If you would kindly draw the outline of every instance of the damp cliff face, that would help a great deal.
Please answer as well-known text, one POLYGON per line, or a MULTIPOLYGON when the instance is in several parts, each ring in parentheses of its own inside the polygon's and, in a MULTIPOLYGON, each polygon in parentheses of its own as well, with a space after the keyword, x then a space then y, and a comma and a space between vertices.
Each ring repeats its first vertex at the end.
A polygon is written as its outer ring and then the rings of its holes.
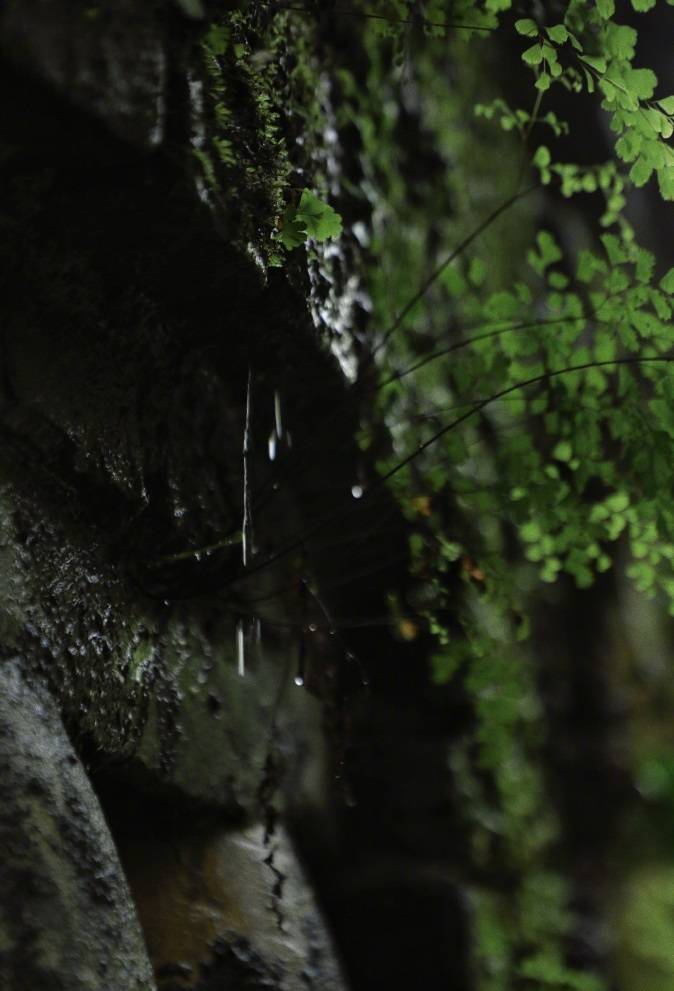
MULTIPOLYGON (((69 816, 60 806, 68 789, 76 795, 82 827, 93 837, 108 835, 75 753, 84 753, 94 771, 111 765, 136 788, 217 813, 219 823, 246 822, 251 834, 204 826, 202 847, 216 877, 232 861, 249 866, 252 879, 241 898, 249 907, 221 915, 197 941, 199 959, 188 963, 165 958, 171 930, 158 933, 151 891, 167 879, 148 864, 133 883, 161 987, 213 987, 230 972, 255 987, 339 987, 340 977, 319 918, 286 839, 269 831, 275 813, 305 800, 306 782, 322 762, 321 704, 301 686, 297 629, 318 614, 327 641, 330 612, 301 592, 340 572, 340 552, 326 544, 325 524, 350 496, 358 461, 342 372, 305 304, 308 282, 299 262, 279 270, 274 230, 291 179, 304 99, 313 92, 308 64, 297 59, 310 27, 296 27, 288 38, 278 17, 230 9, 211 24, 200 4, 7 3, 0 14, 2 165, 0 252, 4 282, 0 344, 0 654, 20 705, 2 712, 2 738, 34 740, 20 752, 4 745, 7 828, 17 822, 16 855, 51 891, 30 903, 50 906, 40 924, 51 941, 39 975, 46 988, 121 989, 153 986, 122 873, 106 838, 99 871, 112 879, 115 896, 94 910, 77 893, 91 866, 71 848, 48 856, 28 813, 13 817, 36 761, 36 817, 69 816), (131 927, 124 971, 96 972, 70 944, 80 914, 91 918, 90 946, 102 947, 118 925, 131 927), (64 757, 63 794, 46 783, 51 737, 57 754, 69 748, 61 723, 75 746, 64 757), (317 408, 342 409, 323 438, 314 430, 317 408), (47 692, 48 720, 30 694, 47 692), (62 912, 64 937, 51 922, 62 912)), ((30 946, 3 918, 0 969, 8 987, 23 986, 30 946)), ((129 843, 129 863, 142 862, 129 843)))

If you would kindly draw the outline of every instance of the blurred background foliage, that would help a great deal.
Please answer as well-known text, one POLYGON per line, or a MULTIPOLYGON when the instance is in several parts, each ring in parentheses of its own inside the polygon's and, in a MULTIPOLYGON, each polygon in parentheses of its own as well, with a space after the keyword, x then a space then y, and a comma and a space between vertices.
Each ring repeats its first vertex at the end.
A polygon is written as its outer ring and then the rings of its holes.
POLYGON ((405 601, 391 600, 400 637, 433 636, 431 678, 460 685, 473 714, 471 729, 454 735, 447 758, 468 841, 468 861, 459 865, 474 917, 473 977, 479 991, 522 989, 657 991, 674 986, 674 759, 672 653, 674 518, 671 509, 672 372, 671 245, 652 226, 670 230, 669 92, 674 91, 674 73, 663 69, 658 87, 650 68, 663 66, 661 50, 674 35, 674 17, 665 3, 597 1, 557 3, 353 1, 347 9, 294 8, 296 17, 317 17, 323 26, 334 122, 352 166, 335 179, 324 169, 323 191, 339 208, 357 254, 369 317, 356 337, 363 448, 374 457, 408 516, 414 581, 405 601), (339 42, 351 20, 358 19, 358 45, 346 55, 339 42))

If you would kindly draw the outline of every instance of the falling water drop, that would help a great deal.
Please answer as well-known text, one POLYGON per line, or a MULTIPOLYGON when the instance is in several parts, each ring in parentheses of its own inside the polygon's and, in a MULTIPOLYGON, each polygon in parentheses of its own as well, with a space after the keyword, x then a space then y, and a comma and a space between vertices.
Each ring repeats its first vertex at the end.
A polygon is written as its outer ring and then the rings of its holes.
POLYGON ((297 687, 301 687, 304 686, 304 678, 301 674, 297 674, 294 679, 294 683, 297 687))
POLYGON ((242 561, 245 568, 248 562, 248 548, 252 525, 250 501, 249 468, 249 458, 252 446, 251 429, 252 370, 250 366, 248 372, 246 398, 245 420, 243 446, 243 511, 242 534, 242 561))
POLYGON ((355 499, 360 499, 363 495, 363 486, 356 484, 352 486, 351 491, 352 497, 355 499))
POLYGON ((282 413, 281 406, 281 401, 279 393, 276 389, 274 395, 274 406, 275 428, 276 434, 279 439, 283 437, 282 413))
POLYGON ((268 456, 270 461, 274 461, 276 457, 276 451, 277 437, 276 430, 273 430, 270 435, 268 441, 268 456))
POLYGON ((236 631, 237 663, 238 673, 240 677, 245 677, 245 635, 243 622, 240 618, 237 622, 236 631))

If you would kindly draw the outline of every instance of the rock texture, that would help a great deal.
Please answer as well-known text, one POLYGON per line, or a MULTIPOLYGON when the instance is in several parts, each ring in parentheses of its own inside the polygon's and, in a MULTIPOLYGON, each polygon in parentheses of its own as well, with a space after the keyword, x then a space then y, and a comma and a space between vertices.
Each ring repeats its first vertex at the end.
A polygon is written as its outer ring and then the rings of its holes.
POLYGON ((110 834, 86 774, 64 732, 56 704, 45 690, 27 680, 18 659, 0 666, 0 875, 2 898, 0 909, 0 986, 8 991, 30 988, 36 991, 98 991, 103 988, 133 991, 151 991, 155 986, 135 911, 110 834))
POLYGON ((278 117, 281 36, 267 16, 221 6, 211 24, 200 4, 37 1, 5 4, 0 15, 1 130, 0 259, 4 282, 0 311, 0 760, 2 764, 0 966, 1 987, 83 991, 133 991, 154 986, 123 873, 81 758, 100 790, 102 778, 198 817, 208 811, 208 830, 169 831, 163 847, 128 854, 125 865, 161 987, 181 987, 181 965, 202 990, 228 987, 341 988, 338 964, 291 846, 274 820, 314 795, 325 759, 320 702, 295 682, 300 628, 321 609, 301 595, 325 555, 316 536, 351 487, 357 454, 349 415, 330 434, 339 455, 310 453, 320 477, 320 498, 290 454, 289 431, 302 450, 315 443, 313 410, 346 394, 342 375, 311 322, 300 275, 266 268, 291 159, 278 117), (171 874, 169 849, 209 866, 189 873, 189 894, 171 874), (267 438, 283 418, 278 463, 268 461, 267 438), (161 933, 168 902, 183 900, 172 927, 161 933), (175 946, 192 946, 188 964, 166 949, 169 930, 175 946), (246 513, 249 561, 242 563, 242 519, 246 513), (273 60, 252 58, 259 48, 275 53, 273 60), (244 466, 244 436, 253 442, 244 466))

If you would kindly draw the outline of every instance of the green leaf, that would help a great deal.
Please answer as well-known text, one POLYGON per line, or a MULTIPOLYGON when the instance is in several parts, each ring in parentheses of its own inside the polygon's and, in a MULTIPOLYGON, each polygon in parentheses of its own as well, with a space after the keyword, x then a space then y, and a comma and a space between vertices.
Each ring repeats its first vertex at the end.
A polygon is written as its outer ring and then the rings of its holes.
POLYGON ((653 95, 657 81, 657 77, 652 70, 645 68, 638 69, 630 69, 624 73, 623 77, 625 85, 633 95, 642 100, 649 100, 653 95))
POLYGON ((597 11, 602 18, 607 20, 613 16, 615 12, 615 5, 614 0, 596 0, 597 11))
POLYGON ((605 249, 611 265, 618 265, 627 262, 628 257, 619 239, 614 235, 608 234, 601 237, 601 241, 605 249))
POLYGON ((630 170, 629 175, 635 186, 640 187, 644 185, 648 181, 652 174, 654 167, 643 158, 639 158, 634 164, 630 170))
POLYGON ((546 28, 546 32, 549 38, 556 44, 562 44, 567 41, 569 35, 566 27, 562 24, 559 24, 546 28))
POLYGON ((558 442, 553 450, 552 455, 555 459, 561 462, 569 462, 573 456, 573 450, 571 444, 567 441, 563 440, 558 442))
POLYGON ((612 22, 606 25, 605 34, 605 48, 608 54, 619 60, 631 61, 634 56, 637 38, 637 33, 635 29, 629 26, 612 22))
POLYGON ((584 55, 579 55, 580 60, 581 60, 601 74, 605 73, 607 68, 607 62, 605 58, 601 57, 584 55))
POLYGON ((308 189, 304 188, 298 206, 288 206, 283 215, 278 239, 289 251, 304 243, 310 237, 318 241, 323 241, 340 235, 342 230, 341 218, 334 209, 320 199, 308 189))
POLYGON ((624 492, 616 492, 608 497, 605 501, 606 507, 613 513, 620 513, 627 509, 630 501, 628 495, 624 492))
POLYGON ((542 145, 537 148, 533 158, 533 163, 540 168, 545 168, 551 163, 551 156, 549 150, 546 146, 542 145))
POLYGON ((666 293, 670 295, 674 295, 674 268, 670 268, 663 278, 661 279, 659 284, 661 289, 666 293))
POLYGON ((527 37, 534 37, 538 35, 539 31, 537 24, 531 18, 523 18, 516 21, 514 26, 518 34, 527 37))
POLYGON ((661 168, 657 171, 659 190, 664 200, 674 200, 674 168, 661 168))
POLYGON ((674 115, 674 96, 670 96, 662 99, 658 101, 658 105, 665 114, 670 115, 674 115))
POLYGON ((306 225, 297 215, 296 207, 292 206, 287 208, 282 217, 282 225, 278 237, 278 239, 287 250, 291 250, 306 242, 307 236, 306 225))
POLYGON ((524 51, 522 55, 522 60, 527 64, 531 66, 539 65, 543 59, 543 47, 539 42, 524 51))
POLYGON ((342 223, 340 215, 330 206, 321 200, 306 187, 302 193, 299 205, 297 209, 297 219, 304 223, 307 236, 311 237, 318 241, 323 241, 340 235, 342 231, 342 223))
POLYGON ((537 541, 541 538, 542 532, 540 525, 535 521, 531 520, 520 526, 520 535, 523 541, 531 543, 537 541))

